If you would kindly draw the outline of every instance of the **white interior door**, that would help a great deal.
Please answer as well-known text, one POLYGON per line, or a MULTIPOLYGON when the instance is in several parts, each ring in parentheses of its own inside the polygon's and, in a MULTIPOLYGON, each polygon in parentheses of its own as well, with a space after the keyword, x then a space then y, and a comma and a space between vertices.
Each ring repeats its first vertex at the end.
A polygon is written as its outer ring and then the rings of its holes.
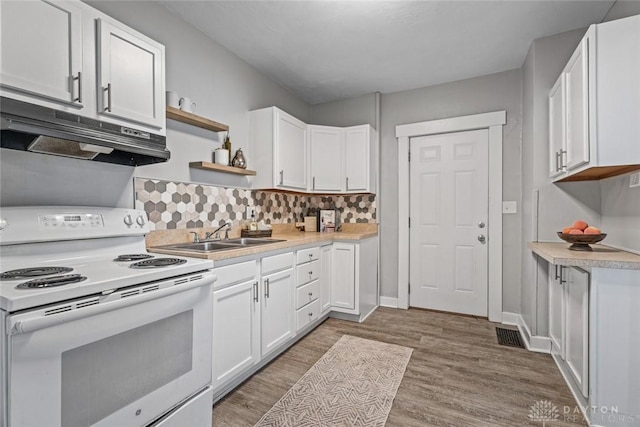
POLYGON ((486 240, 488 233, 488 129, 411 138, 410 187, 410 306, 482 316, 488 316, 488 254, 486 240))

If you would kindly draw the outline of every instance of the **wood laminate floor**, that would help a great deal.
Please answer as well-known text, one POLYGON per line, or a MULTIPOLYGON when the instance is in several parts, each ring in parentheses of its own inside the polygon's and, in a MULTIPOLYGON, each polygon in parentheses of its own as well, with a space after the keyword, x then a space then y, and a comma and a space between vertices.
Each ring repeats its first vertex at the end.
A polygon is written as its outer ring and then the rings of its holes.
POLYGON ((414 350, 391 410, 386 426, 422 426, 541 426, 542 422, 529 419, 530 407, 540 400, 547 400, 557 407, 559 419, 546 423, 550 427, 585 425, 581 415, 574 413, 576 403, 550 356, 521 349, 498 345, 495 330, 496 324, 483 319, 417 309, 403 310, 380 308, 361 324, 335 319, 329 319, 215 405, 213 411, 213 426, 253 426, 342 335, 346 334, 410 347, 414 350), (565 406, 572 412, 565 416, 565 406))

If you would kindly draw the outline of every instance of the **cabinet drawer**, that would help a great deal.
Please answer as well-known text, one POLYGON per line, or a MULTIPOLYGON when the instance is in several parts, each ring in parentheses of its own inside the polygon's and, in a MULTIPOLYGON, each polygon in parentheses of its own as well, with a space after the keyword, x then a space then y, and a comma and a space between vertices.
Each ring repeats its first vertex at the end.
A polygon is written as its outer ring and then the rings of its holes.
POLYGON ((217 281, 215 282, 214 289, 216 289, 227 286, 232 284, 244 282, 255 279, 257 271, 256 268, 256 260, 215 268, 212 271, 217 275, 217 281))
POLYGON ((268 274, 289 268, 293 267, 293 253, 291 252, 282 254, 266 257, 262 259, 262 275, 268 274))
POLYGON ((306 285, 299 287, 296 291, 297 297, 296 299, 297 303, 296 308, 298 309, 304 306, 309 303, 314 301, 318 299, 320 294, 320 282, 321 281, 317 280, 306 285))
POLYGON ((297 311, 297 331, 301 330, 301 329, 318 319, 321 311, 320 302, 321 301, 317 300, 307 305, 297 311))
POLYGON ((319 261, 314 261, 301 265, 297 266, 297 286, 300 286, 315 280, 319 278, 320 265, 319 261))
POLYGON ((297 264, 305 263, 311 261, 318 260, 320 255, 320 248, 316 247, 315 248, 311 248, 297 251, 297 264))

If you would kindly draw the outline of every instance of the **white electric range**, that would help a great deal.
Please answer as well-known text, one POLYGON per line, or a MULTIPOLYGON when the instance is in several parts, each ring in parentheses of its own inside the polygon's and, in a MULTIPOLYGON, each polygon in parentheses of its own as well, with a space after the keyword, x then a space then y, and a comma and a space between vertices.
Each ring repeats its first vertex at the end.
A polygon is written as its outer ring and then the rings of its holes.
POLYGON ((38 425, 145 426, 211 425, 211 386, 212 288, 215 278, 209 270, 214 262, 207 260, 153 255, 146 252, 144 236, 149 230, 145 212, 131 209, 76 207, 0 207, 0 271, 1 375, 5 386, 0 391, 4 426, 38 425))

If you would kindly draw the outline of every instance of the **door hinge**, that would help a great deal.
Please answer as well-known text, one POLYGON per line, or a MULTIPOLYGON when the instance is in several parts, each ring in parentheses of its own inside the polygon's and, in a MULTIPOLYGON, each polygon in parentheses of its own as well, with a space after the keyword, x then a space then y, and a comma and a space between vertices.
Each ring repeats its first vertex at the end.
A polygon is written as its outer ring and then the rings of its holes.
POLYGON ((408 155, 408 160, 410 163, 411 159, 411 153, 409 150, 408 155))
POLYGON ((411 226, 411 220, 409 216, 408 221, 408 225, 410 229, 411 226))
POLYGON ((411 292, 411 286, 409 282, 408 287, 408 294, 412 293, 411 292))

